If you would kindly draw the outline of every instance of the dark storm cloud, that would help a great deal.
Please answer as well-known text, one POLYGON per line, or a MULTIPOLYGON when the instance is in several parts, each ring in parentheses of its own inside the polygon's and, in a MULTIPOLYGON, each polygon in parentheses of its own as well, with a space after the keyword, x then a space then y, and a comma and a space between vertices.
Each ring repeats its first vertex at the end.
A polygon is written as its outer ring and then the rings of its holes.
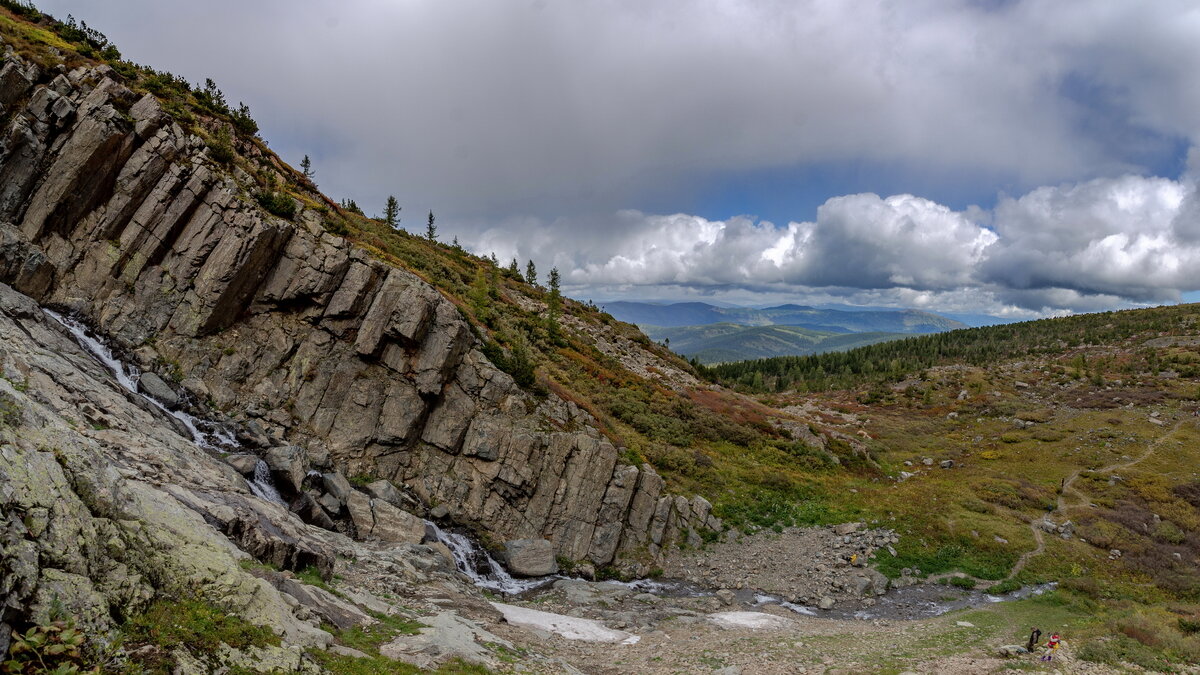
POLYGON ((904 2, 571 1, 497 2, 493 0, 288 2, 112 0, 102 3, 42 0, 43 10, 85 18, 115 39, 129 57, 200 80, 211 75, 231 98, 249 103, 276 150, 292 161, 312 154, 321 186, 334 197, 351 196, 373 212, 389 193, 401 198, 406 223, 432 207, 444 225, 480 250, 553 260, 580 286, 598 284, 818 292, 822 288, 859 298, 881 293, 907 305, 951 300, 1047 310, 1087 306, 1099 297, 1153 302, 1195 287, 1196 206, 1188 181, 1141 179, 1162 149, 1200 141, 1200 12, 1187 0, 1089 2, 1084 0, 988 3, 942 0, 904 2), (671 192, 698 175, 848 161, 899 166, 906 170, 1008 176, 1023 198, 1003 198, 993 211, 958 211, 912 195, 851 195, 830 199, 812 221, 777 227, 748 219, 713 221, 690 215, 646 215, 625 209, 641 195, 671 192))
POLYGON ((1102 84, 1123 115, 1152 132, 1195 138, 1200 119, 1200 40, 1179 24, 1190 4, 1179 2, 1035 2, 986 7, 970 2, 633 2, 455 0, 442 2, 281 2, 114 0, 103 4, 48 0, 41 4, 60 15, 70 11, 109 31, 132 57, 168 67, 196 80, 211 75, 237 100, 247 99, 286 154, 315 153, 326 188, 375 201, 394 191, 462 215, 577 213, 581 207, 622 208, 631 194, 677 184, 699 170, 738 170, 848 159, 993 170, 1031 185, 1129 167, 1127 157, 1111 154, 1106 139, 1085 135, 1092 108, 1059 90, 1067 77, 1102 84))

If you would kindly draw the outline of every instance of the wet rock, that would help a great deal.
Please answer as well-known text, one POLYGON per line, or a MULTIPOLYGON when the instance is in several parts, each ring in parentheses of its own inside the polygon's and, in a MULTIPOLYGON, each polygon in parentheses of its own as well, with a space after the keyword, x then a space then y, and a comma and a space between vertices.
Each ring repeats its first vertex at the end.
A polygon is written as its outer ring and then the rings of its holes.
POLYGON ((145 372, 140 377, 138 383, 139 390, 158 401, 169 408, 177 408, 180 401, 179 396, 172 387, 154 372, 145 372))
POLYGON ((558 569, 553 544, 546 539, 518 539, 505 542, 504 558, 506 567, 513 575, 530 577, 547 575, 556 573, 558 569))
POLYGON ((230 455, 224 458, 227 463, 244 476, 253 476, 256 467, 260 459, 257 455, 242 453, 230 455))
POLYGON ((302 487, 307 471, 304 449, 299 446, 282 446, 268 449, 263 458, 271 469, 272 476, 277 485, 285 486, 291 493, 298 493, 302 491, 302 487))
POLYGON ((824 610, 828 610, 833 608, 836 604, 833 598, 828 596, 824 596, 819 600, 817 604, 818 608, 824 610))
POLYGON ((733 591, 726 589, 720 589, 714 594, 721 603, 726 606, 729 606, 733 604, 735 600, 735 595, 733 591))

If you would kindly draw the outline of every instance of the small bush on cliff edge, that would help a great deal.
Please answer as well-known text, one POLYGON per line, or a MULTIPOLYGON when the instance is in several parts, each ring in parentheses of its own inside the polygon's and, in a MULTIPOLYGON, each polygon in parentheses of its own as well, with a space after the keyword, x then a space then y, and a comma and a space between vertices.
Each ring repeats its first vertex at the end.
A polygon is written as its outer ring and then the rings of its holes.
POLYGON ((296 214, 296 205, 294 200, 285 193, 272 191, 263 191, 256 194, 255 198, 259 205, 274 215, 282 218, 291 219, 296 214))

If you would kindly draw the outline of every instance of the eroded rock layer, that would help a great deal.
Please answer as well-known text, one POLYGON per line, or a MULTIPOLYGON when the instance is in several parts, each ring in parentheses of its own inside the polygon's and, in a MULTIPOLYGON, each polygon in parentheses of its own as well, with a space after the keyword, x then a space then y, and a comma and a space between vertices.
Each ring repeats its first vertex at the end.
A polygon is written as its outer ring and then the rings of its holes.
POLYGON ((310 465, 391 480, 429 505, 442 505, 453 520, 476 527, 497 541, 543 536, 566 558, 606 565, 624 551, 634 558, 654 557, 668 543, 718 525, 704 500, 663 495, 663 481, 651 471, 619 464, 616 448, 597 432, 592 417, 567 400, 531 397, 483 356, 470 326, 452 302, 417 276, 382 263, 324 229, 321 210, 302 206, 292 222, 272 217, 253 203, 250 176, 216 165, 204 140, 183 130, 150 95, 139 95, 122 85, 107 67, 44 71, 10 54, 0 69, 0 119, 8 120, 0 145, 0 280, 43 303, 68 309, 109 335, 144 369, 156 370, 198 406, 236 419, 251 447, 301 446, 310 465))

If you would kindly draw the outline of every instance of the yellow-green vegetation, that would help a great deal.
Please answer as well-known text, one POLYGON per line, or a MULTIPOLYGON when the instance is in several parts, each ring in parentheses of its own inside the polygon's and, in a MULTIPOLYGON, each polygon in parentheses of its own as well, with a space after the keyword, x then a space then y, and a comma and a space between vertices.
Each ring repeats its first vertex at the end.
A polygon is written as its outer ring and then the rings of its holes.
MULTIPOLYGON (((1058 581, 1061 587, 1055 598, 1096 619, 1074 638, 1081 658, 1108 663, 1127 661, 1158 669, 1198 662, 1196 606, 1200 596, 1200 478, 1194 468, 1200 460, 1200 418, 1196 417, 1197 381, 1181 369, 1200 349, 1190 338, 1172 338, 1161 331, 1187 336, 1197 314, 1196 306, 1145 310, 1151 330, 1129 334, 1116 344, 1095 344, 983 367, 952 365, 929 368, 882 387, 877 400, 865 405, 863 393, 881 385, 865 382, 859 389, 815 395, 776 395, 778 402, 814 400, 822 407, 858 417, 880 472, 851 477, 840 471, 813 475, 824 508, 837 517, 859 519, 895 529, 902 535, 894 556, 880 551, 874 563, 891 577, 908 567, 929 575, 963 571, 979 582, 1002 581, 989 590, 1001 593, 1035 581, 1058 581), (1040 527, 1044 517, 1053 523, 1049 532, 1040 527), (1055 527, 1070 521, 1064 535, 1055 527)), ((1123 314, 1121 325, 1133 327, 1137 314, 1123 314)))
POLYGON ((144 613, 131 619, 124 626, 124 647, 133 655, 132 660, 141 672, 148 674, 171 673, 176 663, 171 651, 182 649, 196 655, 214 654, 222 644, 234 649, 280 645, 280 638, 268 628, 252 624, 202 599, 169 600, 161 599, 152 604, 144 613), (139 647, 153 647, 153 649, 139 649, 139 647))
POLYGON ((419 673, 427 673, 433 675, 486 675, 492 671, 482 666, 455 659, 433 670, 424 670, 406 663, 378 656, 372 656, 367 658, 346 656, 327 652, 310 652, 309 656, 329 672, 335 675, 415 675, 419 673))
POLYGON ((377 622, 368 626, 358 626, 342 631, 328 625, 323 627, 335 636, 339 644, 363 652, 366 657, 356 657, 324 651, 309 651, 310 657, 328 671, 337 675, 408 675, 416 673, 430 672, 442 675, 483 675, 492 671, 484 667, 455 659, 432 671, 423 670, 403 662, 393 660, 380 655, 379 648, 399 635, 417 634, 423 625, 419 621, 398 615, 388 615, 372 612, 371 615, 377 622))
POLYGON ((335 635, 340 644, 368 653, 376 653, 381 645, 392 640, 395 636, 403 634, 410 635, 418 634, 423 625, 418 621, 399 615, 389 615, 374 612, 370 614, 377 622, 368 626, 356 626, 345 631, 341 631, 329 626, 324 627, 335 635))

